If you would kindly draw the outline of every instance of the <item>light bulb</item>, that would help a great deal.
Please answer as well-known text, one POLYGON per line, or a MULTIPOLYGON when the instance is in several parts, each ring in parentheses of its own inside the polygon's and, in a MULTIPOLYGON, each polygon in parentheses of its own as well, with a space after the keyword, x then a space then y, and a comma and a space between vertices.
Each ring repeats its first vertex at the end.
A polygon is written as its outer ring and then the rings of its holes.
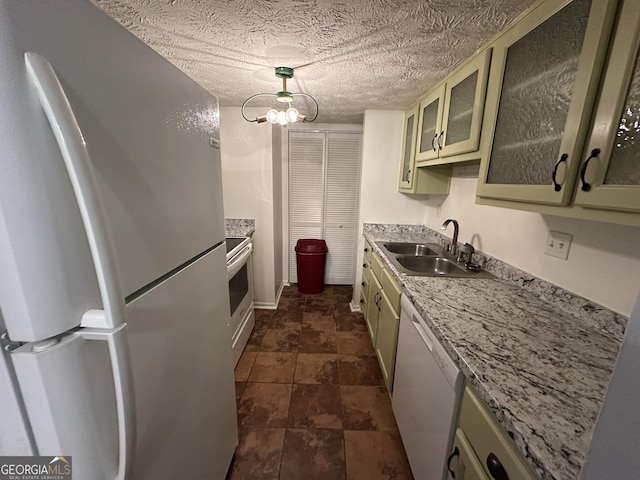
POLYGON ((286 111, 286 116, 289 123, 293 123, 297 121, 299 112, 295 109, 295 108, 291 107, 286 111))
POLYGON ((271 109, 267 112, 266 116, 266 120, 270 123, 276 123, 278 120, 278 113, 275 109, 271 109))
POLYGON ((277 121, 279 124, 284 126, 285 125, 288 123, 286 113, 283 111, 279 111, 277 114, 277 121))

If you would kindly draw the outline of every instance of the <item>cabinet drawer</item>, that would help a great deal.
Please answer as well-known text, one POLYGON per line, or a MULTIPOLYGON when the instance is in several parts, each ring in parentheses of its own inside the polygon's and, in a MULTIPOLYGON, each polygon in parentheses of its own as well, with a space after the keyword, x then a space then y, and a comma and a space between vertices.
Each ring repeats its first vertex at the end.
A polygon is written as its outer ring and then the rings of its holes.
POLYGON ((502 465, 510 478, 525 480, 534 480, 538 479, 511 439, 469 387, 465 388, 460 414, 459 424, 485 471, 490 474, 487 465, 487 459, 493 454, 502 465))
POLYGON ((383 275, 384 265, 378 255, 374 254, 375 255, 372 255, 371 265, 371 269, 372 271, 380 281, 383 275))
POLYGON ((388 299, 396 314, 400 314, 400 306, 402 290, 395 280, 390 272, 385 268, 380 279, 381 284, 382 288, 388 299))

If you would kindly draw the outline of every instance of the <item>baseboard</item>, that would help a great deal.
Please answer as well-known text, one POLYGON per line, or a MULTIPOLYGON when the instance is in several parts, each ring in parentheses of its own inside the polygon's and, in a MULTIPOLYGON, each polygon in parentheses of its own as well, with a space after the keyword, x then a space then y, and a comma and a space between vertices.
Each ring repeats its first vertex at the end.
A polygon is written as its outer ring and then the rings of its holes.
POLYGON ((254 302, 254 306, 256 309, 275 310, 277 309, 277 303, 267 302, 254 302))
POLYGON ((275 302, 258 302, 254 301, 254 305, 256 309, 276 310, 278 306, 284 287, 289 285, 286 283, 282 283, 279 288, 276 297, 275 302))
POLYGON ((361 312, 360 303, 354 304, 353 300, 349 303, 350 309, 350 311, 353 312, 358 313, 356 312, 361 312))

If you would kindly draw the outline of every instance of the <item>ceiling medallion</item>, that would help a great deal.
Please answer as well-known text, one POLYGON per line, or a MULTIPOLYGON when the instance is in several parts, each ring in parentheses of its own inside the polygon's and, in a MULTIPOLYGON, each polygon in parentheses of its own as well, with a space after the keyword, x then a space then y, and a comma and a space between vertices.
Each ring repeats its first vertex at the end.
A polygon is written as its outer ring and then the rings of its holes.
POLYGON ((292 93, 287 90, 286 80, 294 77, 294 69, 289 67, 275 67, 275 76, 282 79, 282 91, 275 93, 259 93, 251 96, 243 103, 241 112, 244 119, 250 122, 255 122, 260 123, 267 122, 286 126, 290 123, 299 122, 312 122, 317 118, 318 112, 318 105, 315 99, 311 95, 304 93, 292 93), (287 109, 275 108, 269 109, 265 115, 258 116, 254 119, 249 119, 245 114, 245 107, 253 98, 269 96, 275 97, 276 101, 283 105, 282 107, 287 109), (293 105, 294 97, 306 97, 311 100, 315 108, 313 115, 309 118, 305 115, 300 113, 293 105))

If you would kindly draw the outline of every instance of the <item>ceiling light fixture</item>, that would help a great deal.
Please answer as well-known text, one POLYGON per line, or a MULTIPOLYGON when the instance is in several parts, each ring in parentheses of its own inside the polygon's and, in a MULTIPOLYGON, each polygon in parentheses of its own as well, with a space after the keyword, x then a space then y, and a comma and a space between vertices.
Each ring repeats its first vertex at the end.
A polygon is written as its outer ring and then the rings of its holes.
POLYGON ((298 121, 303 122, 312 122, 317 118, 318 112, 318 105, 315 99, 311 95, 304 93, 292 93, 287 90, 286 80, 294 77, 294 69, 289 67, 275 67, 275 76, 282 79, 282 91, 275 93, 259 93, 251 96, 243 103, 241 112, 244 119, 250 122, 255 122, 260 123, 267 122, 284 126, 298 121), (286 110, 273 108, 268 110, 265 115, 258 116, 254 119, 249 119, 245 114, 245 107, 253 98, 271 96, 276 98, 277 102, 285 103, 286 110), (311 100, 315 108, 315 112, 310 119, 305 114, 300 114, 298 110, 292 106, 294 98, 299 96, 306 97, 311 100))

